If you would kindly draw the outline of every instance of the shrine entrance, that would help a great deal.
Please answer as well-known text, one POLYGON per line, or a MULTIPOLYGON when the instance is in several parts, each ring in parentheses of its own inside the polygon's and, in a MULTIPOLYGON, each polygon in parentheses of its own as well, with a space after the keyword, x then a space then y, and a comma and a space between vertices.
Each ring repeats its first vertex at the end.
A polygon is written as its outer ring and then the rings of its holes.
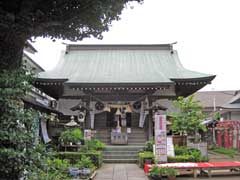
POLYGON ((106 127, 113 128, 118 127, 116 126, 125 127, 132 127, 132 113, 124 113, 120 115, 118 115, 116 114, 118 109, 116 108, 111 108, 110 112, 107 112, 106 127))

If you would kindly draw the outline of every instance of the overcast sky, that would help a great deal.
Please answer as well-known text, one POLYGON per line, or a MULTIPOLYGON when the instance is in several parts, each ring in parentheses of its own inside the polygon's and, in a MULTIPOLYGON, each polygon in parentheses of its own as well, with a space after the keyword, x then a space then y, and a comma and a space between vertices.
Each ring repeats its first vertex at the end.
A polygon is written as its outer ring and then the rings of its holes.
MULTIPOLYGON (((205 73, 218 75, 211 85, 206 86, 203 90, 236 90, 240 89, 240 0, 145 0, 142 5, 134 3, 133 9, 129 6, 124 10, 121 16, 121 20, 113 23, 110 31, 103 34, 103 40, 89 39, 78 42, 82 44, 97 43, 110 44, 150 44, 171 43, 177 41, 177 44, 173 46, 178 52, 181 61, 184 67, 188 69, 205 73)), ((49 40, 38 38, 33 45, 39 51, 33 58, 36 62, 46 70, 52 69, 57 63, 59 59, 60 51, 66 49, 61 40, 54 43, 49 40)))

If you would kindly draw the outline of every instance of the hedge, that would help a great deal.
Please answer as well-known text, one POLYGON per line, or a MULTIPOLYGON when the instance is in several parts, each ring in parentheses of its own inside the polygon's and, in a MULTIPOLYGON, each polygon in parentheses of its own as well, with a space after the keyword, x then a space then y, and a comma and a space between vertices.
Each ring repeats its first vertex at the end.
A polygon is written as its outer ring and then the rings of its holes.
POLYGON ((145 160, 149 160, 153 162, 154 162, 154 156, 152 152, 146 151, 145 152, 141 152, 138 154, 139 162, 139 167, 143 168, 142 167, 144 166, 145 160))
POLYGON ((92 151, 88 152, 59 152, 55 155, 59 158, 62 159, 69 159, 71 163, 77 163, 75 162, 81 159, 81 156, 86 155, 84 156, 90 157, 90 158, 95 166, 98 168, 101 167, 103 161, 102 156, 102 151, 97 151, 91 152, 92 151))
POLYGON ((208 158, 203 156, 196 157, 189 155, 177 155, 173 157, 172 156, 168 156, 168 161, 169 163, 184 162, 208 162, 208 158))

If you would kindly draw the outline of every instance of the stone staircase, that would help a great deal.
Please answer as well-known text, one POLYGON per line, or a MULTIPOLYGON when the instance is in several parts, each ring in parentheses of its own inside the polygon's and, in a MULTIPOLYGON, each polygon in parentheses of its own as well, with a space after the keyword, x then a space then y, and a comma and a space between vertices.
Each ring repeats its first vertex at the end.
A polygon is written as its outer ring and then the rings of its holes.
POLYGON ((144 130, 140 128, 134 127, 133 127, 130 134, 128 134, 128 144, 126 145, 110 145, 110 139, 111 129, 98 129, 97 132, 96 137, 103 142, 107 144, 106 148, 103 154, 103 161, 106 163, 136 163, 138 160, 138 152, 143 149, 145 143, 147 139, 144 130))
POLYGON ((133 127, 132 129, 131 127, 131 132, 132 133, 128 134, 128 145, 140 146, 144 146, 144 145, 147 140, 146 135, 144 131, 144 129, 135 127, 133 127))
POLYGON ((111 129, 97 129, 96 132, 96 138, 98 139, 107 145, 110 144, 111 129))
POLYGON ((143 150, 143 146, 138 146, 130 145, 132 146, 126 145, 107 145, 105 150, 103 154, 103 162, 106 163, 137 163, 138 161, 138 153, 142 148, 143 150))

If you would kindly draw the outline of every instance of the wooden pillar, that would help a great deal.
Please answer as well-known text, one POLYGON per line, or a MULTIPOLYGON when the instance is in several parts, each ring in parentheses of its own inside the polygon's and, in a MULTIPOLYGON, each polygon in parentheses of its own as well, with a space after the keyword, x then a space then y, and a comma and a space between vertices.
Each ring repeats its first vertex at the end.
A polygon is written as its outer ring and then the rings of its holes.
POLYGON ((153 137, 153 114, 152 110, 149 110, 148 123, 148 140, 151 140, 153 137))

